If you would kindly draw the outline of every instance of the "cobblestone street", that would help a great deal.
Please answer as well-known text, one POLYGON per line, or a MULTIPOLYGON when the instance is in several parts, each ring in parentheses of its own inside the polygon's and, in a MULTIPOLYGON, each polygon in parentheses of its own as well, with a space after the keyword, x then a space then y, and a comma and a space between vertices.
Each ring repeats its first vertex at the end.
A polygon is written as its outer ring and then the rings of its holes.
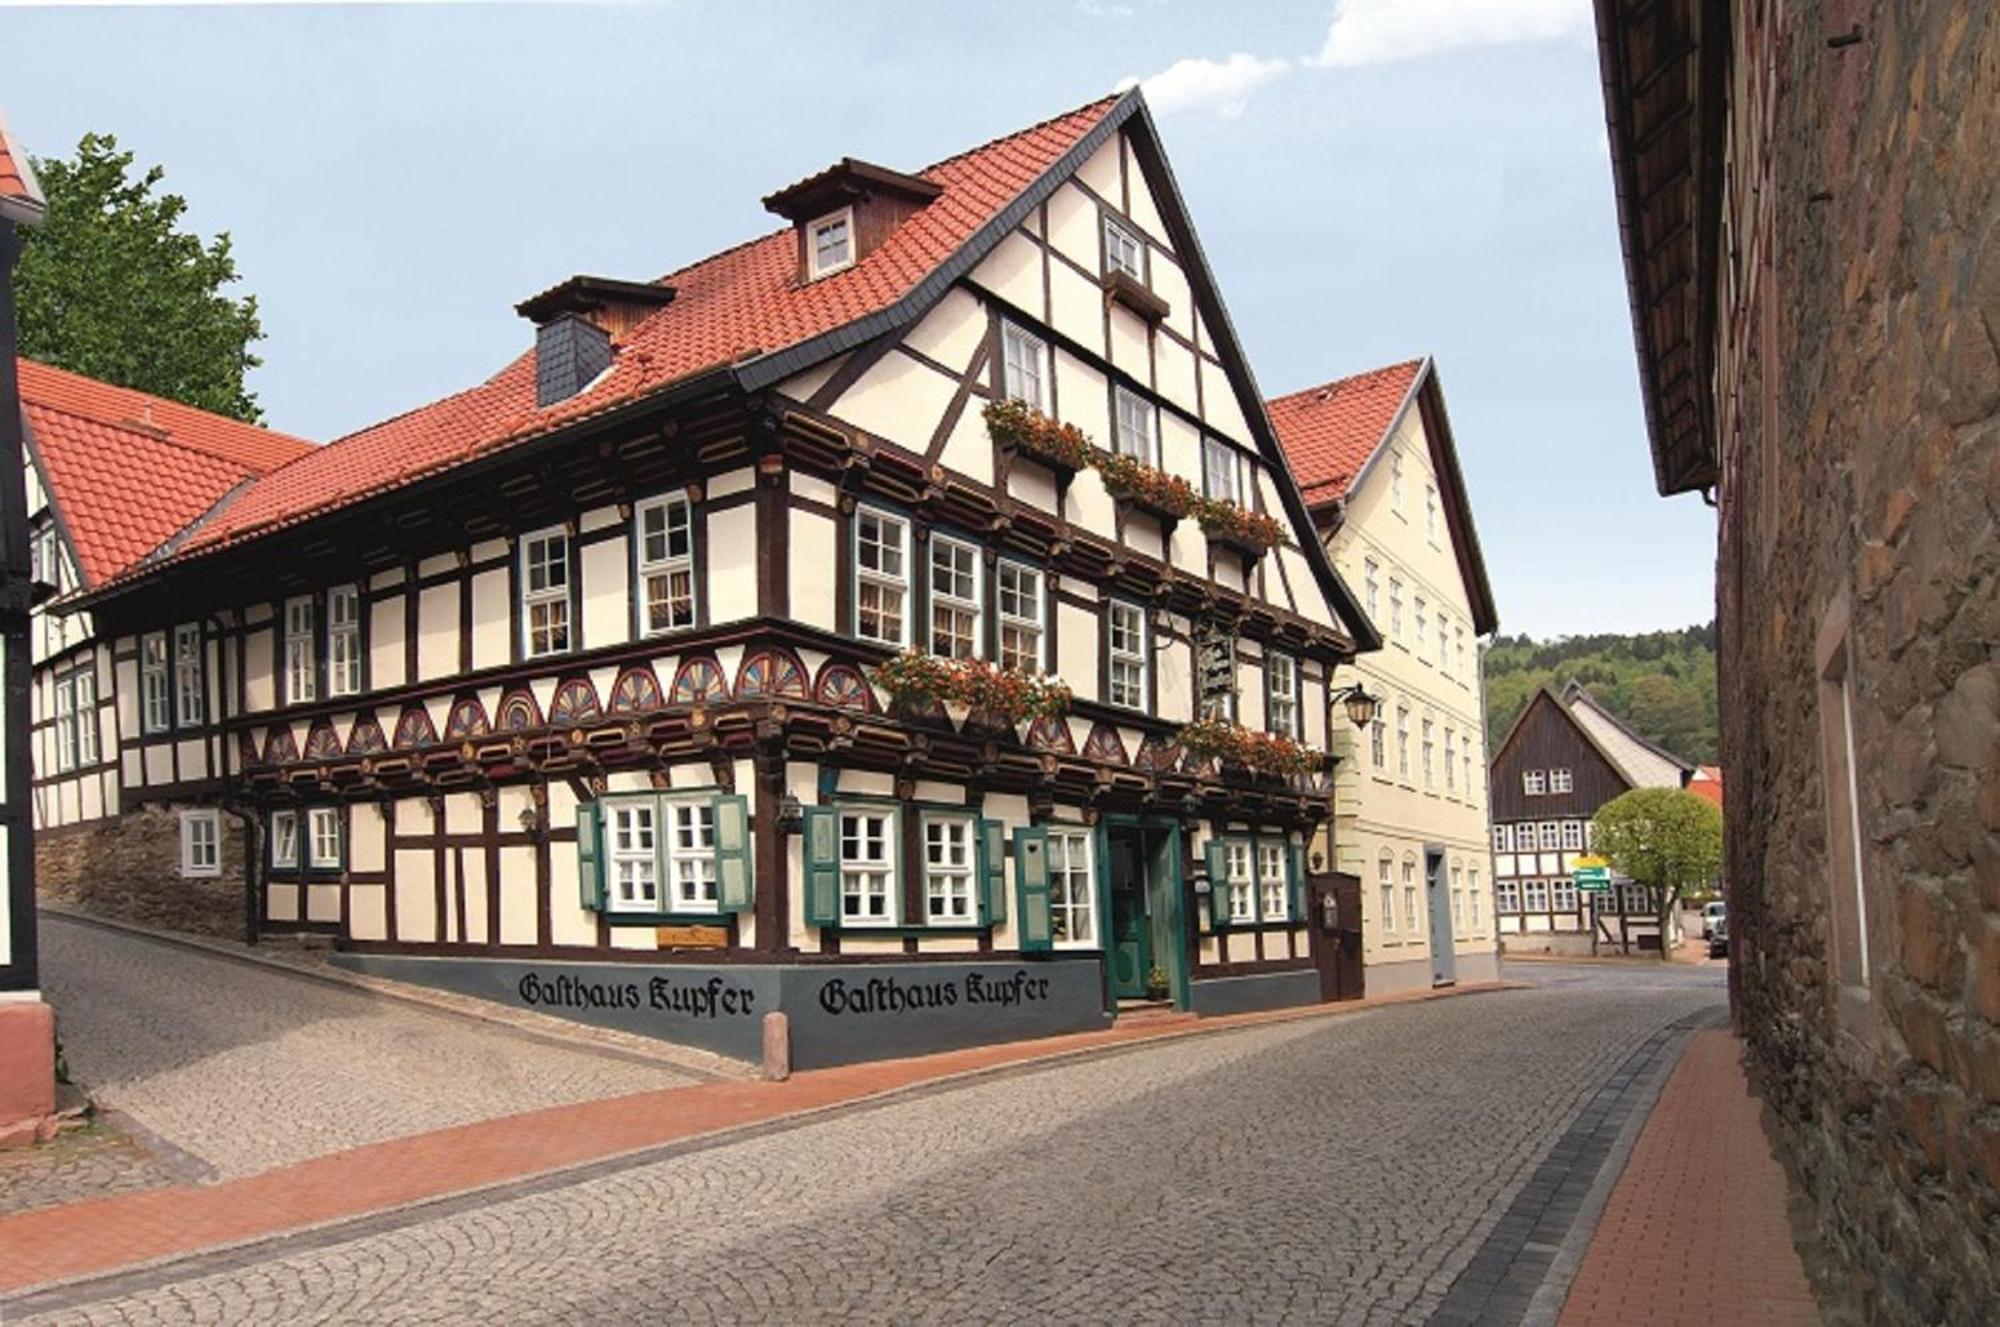
POLYGON ((662 1159, 635 1158, 273 1244, 223 1252, 48 1295, 15 1307, 51 1322, 381 1322, 834 1321, 1001 1322, 1022 1320, 1424 1322, 1586 1103, 1654 1033, 1722 1007, 1721 971, 1520 967, 1511 975, 1548 986, 1184 1039, 951 1087, 662 1159))
POLYGON ((44 983, 59 1014, 58 1029, 73 1077, 98 1101, 122 1112, 185 1179, 247 1174, 361 1144, 563 1103, 669 1087, 692 1079, 663 1068, 546 1042, 324 983, 44 915, 41 926, 44 983))

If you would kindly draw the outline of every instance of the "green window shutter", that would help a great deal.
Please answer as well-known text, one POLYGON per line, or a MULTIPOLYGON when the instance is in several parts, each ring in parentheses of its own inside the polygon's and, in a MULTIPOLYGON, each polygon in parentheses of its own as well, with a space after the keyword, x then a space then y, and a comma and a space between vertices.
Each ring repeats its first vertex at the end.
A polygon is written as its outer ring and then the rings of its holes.
POLYGON ((1045 952, 1052 949, 1052 931, 1047 830, 1039 825, 1017 829, 1014 834, 1016 886, 1019 897, 1019 949, 1023 952, 1045 952))
POLYGON ((748 910, 752 903, 753 887, 749 848, 749 822, 746 797, 739 795, 717 795, 710 800, 715 842, 715 859, 719 911, 726 913, 738 913, 748 910))
POLYGON ((834 807, 810 807, 805 810, 804 843, 806 894, 806 920, 812 926, 829 927, 838 925, 840 904, 839 835, 838 813, 834 807))
POLYGON ((1224 841, 1218 837, 1209 840, 1205 847, 1207 870, 1210 886, 1210 929, 1215 932, 1225 929, 1229 923, 1229 887, 1227 877, 1227 859, 1224 841))
POLYGON ((600 804, 596 802, 583 802, 577 806, 577 821, 580 897, 581 907, 591 911, 601 911, 603 907, 603 883, 600 862, 601 827, 600 804))
POLYGON ((987 819, 977 821, 979 877, 982 883, 981 904, 983 924, 991 926, 1005 923, 1007 916, 1005 874, 1005 827, 1001 821, 987 819))
POLYGON ((1290 921, 1298 922, 1306 916, 1304 892, 1305 888, 1304 847, 1298 843, 1289 843, 1288 848, 1289 891, 1290 921))

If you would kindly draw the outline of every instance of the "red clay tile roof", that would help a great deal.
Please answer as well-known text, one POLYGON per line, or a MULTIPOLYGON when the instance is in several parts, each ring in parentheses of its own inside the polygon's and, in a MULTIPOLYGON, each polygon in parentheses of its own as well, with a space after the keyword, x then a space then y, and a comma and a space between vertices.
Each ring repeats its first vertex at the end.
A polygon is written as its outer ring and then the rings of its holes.
POLYGON ((1346 496, 1351 484, 1384 439, 1425 361, 1417 359, 1369 371, 1268 401, 1266 410, 1309 507, 1346 496))
POLYGON ((954 254, 1103 119, 1119 99, 1112 96, 939 163, 919 174, 944 190, 861 262, 839 274, 802 285, 797 278, 796 234, 790 226, 659 278, 678 292, 673 302, 649 315, 617 343, 614 367, 589 391, 537 410, 532 350, 478 386, 333 442, 257 481, 185 544, 184 553, 214 549, 341 507, 699 375, 791 347, 893 305, 954 254))
POLYGON ((21 402, 34 445, 88 584, 95 585, 131 567, 202 515, 239 484, 313 450, 308 442, 21 358, 18 362, 21 402))
POLYGON ((25 155, 19 151, 5 125, 4 118, 0 118, 0 214, 14 220, 38 219, 43 210, 44 201, 33 171, 25 155))
POLYGON ((1720 809, 1724 805, 1722 771, 1719 766, 1703 765, 1698 767, 1687 783, 1686 790, 1710 801, 1720 809))

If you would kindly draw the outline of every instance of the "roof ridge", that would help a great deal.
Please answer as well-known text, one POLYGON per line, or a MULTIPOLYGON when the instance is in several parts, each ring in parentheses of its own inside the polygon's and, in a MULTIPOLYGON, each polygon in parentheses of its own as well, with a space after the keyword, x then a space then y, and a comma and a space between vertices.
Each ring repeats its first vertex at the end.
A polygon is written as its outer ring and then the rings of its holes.
POLYGON ((1028 125, 998 136, 927 165, 915 173, 920 177, 964 159, 989 150, 1003 143, 1035 133, 1059 122, 1098 108, 1116 103, 1125 93, 1114 91, 1028 125))
MULTIPOLYGON (((106 392, 139 397, 148 405, 157 404, 197 415, 224 428, 250 431, 265 439, 297 444, 305 455, 319 446, 307 438, 227 415, 155 392, 116 383, 17 353, 17 361, 38 373, 50 374, 80 386, 85 391, 106 392)), ((61 404, 31 393, 24 387, 21 393, 23 404, 59 411, 73 418, 135 432, 231 464, 246 464, 236 458, 219 455, 213 450, 190 441, 171 427, 128 416, 116 419, 69 404, 61 404)))
POLYGON ((148 441, 189 453, 207 460, 241 470, 252 476, 272 471, 259 471, 239 459, 218 455, 210 450, 189 444, 175 435, 171 430, 154 426, 150 427, 138 420, 111 420, 48 401, 23 399, 22 407, 58 414, 91 426, 143 438, 148 441))
POLYGON ((1430 358, 1427 354, 1348 374, 1320 383, 1268 398, 1267 404, 1290 401, 1297 398, 1310 396, 1363 379, 1375 377, 1400 370, 1420 368, 1430 358))

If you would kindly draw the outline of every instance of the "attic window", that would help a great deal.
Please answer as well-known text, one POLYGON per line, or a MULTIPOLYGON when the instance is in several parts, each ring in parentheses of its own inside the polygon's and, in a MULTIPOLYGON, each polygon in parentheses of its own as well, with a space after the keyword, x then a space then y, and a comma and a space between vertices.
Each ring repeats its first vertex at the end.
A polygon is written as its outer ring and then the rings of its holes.
POLYGON ((844 270, 854 264, 853 207, 848 207, 815 220, 808 225, 808 252, 811 278, 816 279, 844 270))
POLYGON ((1120 271, 1139 281, 1144 281, 1142 250, 1136 238, 1116 221, 1107 216, 1104 220, 1104 253, 1107 272, 1120 271))

